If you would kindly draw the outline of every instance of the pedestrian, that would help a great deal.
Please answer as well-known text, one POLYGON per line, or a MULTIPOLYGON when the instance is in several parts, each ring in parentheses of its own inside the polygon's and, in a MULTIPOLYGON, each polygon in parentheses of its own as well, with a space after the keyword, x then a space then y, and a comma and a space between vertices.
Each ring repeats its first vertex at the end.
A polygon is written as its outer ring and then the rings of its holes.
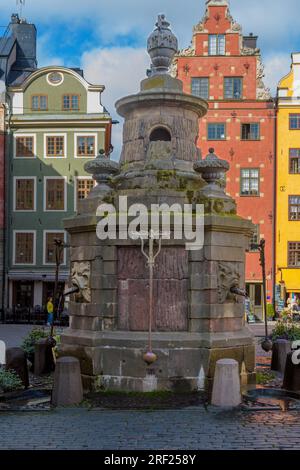
POLYGON ((53 325, 54 317, 54 308, 53 301, 52 297, 49 297, 48 300, 46 308, 47 308, 47 326, 51 326, 53 325))

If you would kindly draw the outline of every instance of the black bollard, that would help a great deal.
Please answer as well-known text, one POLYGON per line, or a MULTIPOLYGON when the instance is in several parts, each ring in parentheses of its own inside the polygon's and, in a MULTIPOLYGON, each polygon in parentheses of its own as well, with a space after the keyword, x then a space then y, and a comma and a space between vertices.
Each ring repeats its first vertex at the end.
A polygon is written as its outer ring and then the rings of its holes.
POLYGON ((293 360, 292 360, 294 352, 292 352, 287 355, 285 371, 283 385, 283 389, 291 391, 300 392, 300 364, 297 365, 293 363, 293 360))

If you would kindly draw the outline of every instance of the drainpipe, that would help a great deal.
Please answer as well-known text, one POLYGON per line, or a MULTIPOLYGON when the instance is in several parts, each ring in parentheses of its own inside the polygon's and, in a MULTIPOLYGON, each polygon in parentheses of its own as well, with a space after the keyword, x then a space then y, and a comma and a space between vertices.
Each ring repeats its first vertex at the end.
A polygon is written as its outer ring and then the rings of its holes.
POLYGON ((4 174, 4 186, 3 190, 5 199, 4 201, 3 212, 4 227, 3 234, 3 266, 2 279, 3 285, 2 294, 3 322, 5 319, 5 309, 9 307, 8 282, 7 275, 8 271, 9 249, 9 238, 8 234, 9 226, 9 197, 8 190, 9 186, 7 180, 9 173, 9 159, 11 147, 11 119, 12 115, 11 110, 11 106, 7 103, 10 102, 10 96, 6 93, 5 107, 6 111, 5 120, 5 125, 7 126, 5 130, 5 143, 4 174))
POLYGON ((276 231, 277 225, 277 170, 277 122, 278 108, 277 104, 278 104, 277 98, 275 98, 274 103, 275 110, 274 117, 274 157, 273 186, 273 233, 273 269, 273 306, 275 312, 275 304, 276 304, 275 300, 276 278, 276 243, 277 235, 276 231))

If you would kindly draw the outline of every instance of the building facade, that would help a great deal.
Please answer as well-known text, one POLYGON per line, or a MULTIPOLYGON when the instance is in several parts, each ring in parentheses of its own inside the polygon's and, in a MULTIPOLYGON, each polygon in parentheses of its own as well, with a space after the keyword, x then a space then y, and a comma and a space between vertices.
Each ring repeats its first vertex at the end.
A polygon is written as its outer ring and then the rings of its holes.
MULTIPOLYGON (((61 67, 45 67, 30 73, 22 83, 8 87, 8 92, 10 108, 9 153, 7 157, 7 185, 8 189, 7 198, 9 202, 7 223, 8 287, 8 295, 7 302, 8 306, 32 307, 45 305, 46 298, 53 295, 55 275, 55 257, 54 240, 58 238, 67 242, 66 235, 63 228, 63 220, 74 214, 79 200, 87 196, 94 183, 91 177, 84 170, 85 162, 97 156, 100 148, 108 152, 110 146, 111 118, 101 103, 101 95, 105 86, 91 85, 85 80, 81 70, 61 67)), ((68 248, 63 253, 59 280, 62 288, 69 275, 68 264, 68 248)))
MULTIPOLYGON (((5 230, 4 231, 5 224, 5 145, 6 141, 5 136, 5 119, 6 111, 5 104, 0 102, 0 169, 1 167, 0 176, 0 308, 2 312, 4 302, 4 298, 5 272, 4 268, 5 262, 4 260, 5 256, 4 244, 5 230)), ((0 312, 0 321, 2 316, 0 312)))
POLYGON ((13 14, 10 22, 4 33, 3 37, 0 37, 0 293, 0 307, 2 314, 0 312, 0 319, 4 315, 6 284, 6 270, 5 266, 8 259, 8 254, 6 250, 6 233, 4 226, 6 218, 7 206, 7 201, 5 198, 5 187, 7 167, 5 159, 7 140, 5 137, 6 131, 5 127, 8 121, 6 121, 7 101, 7 87, 10 85, 16 85, 21 83, 37 68, 36 53, 36 29, 34 25, 29 23, 25 20, 21 20, 17 14, 13 14))
MULTIPOLYGON (((273 254, 274 208, 273 200, 275 153, 275 116, 274 103, 263 82, 264 70, 261 60, 260 51, 257 47, 257 37, 252 34, 243 37, 241 28, 232 18, 227 0, 207 0, 205 14, 201 21, 194 27, 192 45, 178 54, 176 61, 176 71, 178 78, 183 81, 185 92, 199 96, 208 101, 209 109, 207 116, 200 123, 198 145, 204 156, 208 153, 209 148, 213 148, 220 157, 230 161, 230 170, 227 176, 227 193, 237 200, 238 215, 252 220, 256 227, 256 231, 253 235, 253 244, 257 244, 263 237, 266 241, 266 264, 268 301, 272 303, 274 276, 274 269, 272 261, 273 254)), ((262 277, 258 251, 254 248, 247 254, 246 271, 246 287, 250 297, 253 311, 258 318, 262 318, 262 277)))
POLYGON ((276 188, 277 208, 276 235, 276 288, 278 300, 286 301, 288 296, 299 297, 300 291, 300 279, 299 275, 300 261, 300 190, 300 97, 300 53, 294 53, 292 57, 292 63, 290 72, 280 82, 278 87, 277 106, 277 180, 276 188))

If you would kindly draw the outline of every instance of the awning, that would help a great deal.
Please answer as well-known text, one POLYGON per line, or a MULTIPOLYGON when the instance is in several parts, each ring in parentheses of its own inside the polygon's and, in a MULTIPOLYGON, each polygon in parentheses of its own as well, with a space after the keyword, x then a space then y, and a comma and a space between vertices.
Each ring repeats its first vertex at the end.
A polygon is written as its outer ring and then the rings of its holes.
MULTIPOLYGON (((9 280, 18 281, 35 281, 54 282, 55 280, 55 273, 51 272, 41 272, 19 271, 15 271, 11 270, 8 274, 8 278, 9 280)), ((68 281, 70 275, 68 271, 61 271, 59 274, 59 282, 63 282, 68 281)))

